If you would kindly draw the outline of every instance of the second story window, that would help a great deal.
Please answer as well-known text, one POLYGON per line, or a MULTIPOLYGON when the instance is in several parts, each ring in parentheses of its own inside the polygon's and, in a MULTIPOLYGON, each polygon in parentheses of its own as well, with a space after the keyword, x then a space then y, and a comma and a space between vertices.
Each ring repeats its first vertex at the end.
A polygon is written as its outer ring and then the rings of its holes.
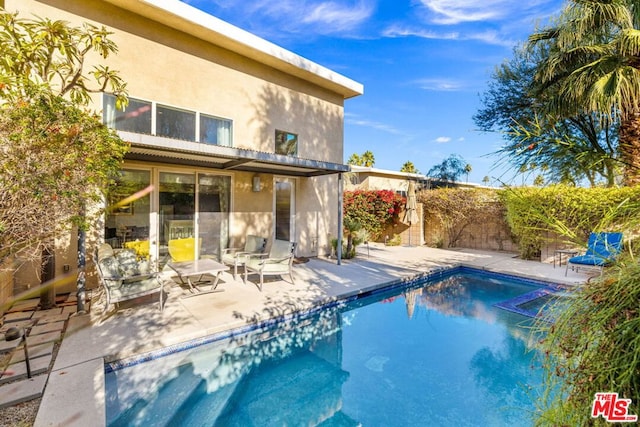
POLYGON ((146 101, 130 97, 128 105, 124 111, 116 109, 114 95, 104 94, 103 117, 104 122, 111 128, 121 131, 144 134, 148 134, 183 140, 232 147, 233 124, 232 120, 222 118, 189 110, 167 106, 150 101, 146 101))
POLYGON ((288 132, 280 130, 275 130, 275 153, 285 155, 296 156, 298 152, 298 135, 288 132))
POLYGON ((200 137, 199 142, 225 146, 230 146, 232 145, 231 141, 232 131, 231 121, 203 114, 200 114, 200 130, 199 135, 200 137))
POLYGON ((196 117, 196 113, 191 111, 182 110, 158 104, 156 108, 156 135, 191 141, 195 141, 196 117))
POLYGON ((123 131, 146 134, 152 134, 152 102, 144 101, 133 98, 129 98, 129 105, 125 107, 124 111, 116 109, 115 104, 115 97, 111 95, 105 95, 103 113, 105 123, 111 128, 123 131))

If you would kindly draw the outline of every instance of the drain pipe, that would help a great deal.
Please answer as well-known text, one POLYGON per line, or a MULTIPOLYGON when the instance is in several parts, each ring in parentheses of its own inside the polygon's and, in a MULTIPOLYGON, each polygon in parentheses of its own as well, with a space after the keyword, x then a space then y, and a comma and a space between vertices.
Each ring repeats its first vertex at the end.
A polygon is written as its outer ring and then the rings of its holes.
POLYGON ((336 251, 337 265, 341 265, 342 251, 343 227, 343 177, 341 172, 338 175, 338 231, 336 251))

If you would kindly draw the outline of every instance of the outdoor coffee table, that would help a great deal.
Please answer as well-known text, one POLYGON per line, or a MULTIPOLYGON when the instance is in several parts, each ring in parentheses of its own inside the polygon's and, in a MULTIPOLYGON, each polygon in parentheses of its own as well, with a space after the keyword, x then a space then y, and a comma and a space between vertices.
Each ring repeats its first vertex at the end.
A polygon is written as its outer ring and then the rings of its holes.
POLYGON ((188 295, 187 297, 215 292, 221 292, 225 289, 216 289, 222 272, 229 270, 229 267, 211 259, 198 259, 200 260, 181 262, 171 262, 167 264, 178 276, 181 285, 187 285, 190 292, 194 295, 188 295), (201 281, 202 277, 206 274, 210 274, 216 277, 211 284, 211 289, 204 291, 198 286, 204 283, 210 283, 210 281, 201 281), (200 276, 199 280, 194 282, 190 279, 194 276, 200 276))

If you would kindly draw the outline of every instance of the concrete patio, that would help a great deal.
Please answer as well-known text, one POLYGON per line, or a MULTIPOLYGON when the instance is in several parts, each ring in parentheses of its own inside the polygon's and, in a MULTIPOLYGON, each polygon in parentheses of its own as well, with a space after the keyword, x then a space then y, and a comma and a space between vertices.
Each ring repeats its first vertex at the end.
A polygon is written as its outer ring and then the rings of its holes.
MULTIPOLYGON (((295 285, 279 280, 266 282, 262 294, 254 284, 233 280, 232 274, 223 274, 220 285, 224 292, 200 295, 192 298, 180 298, 184 291, 176 286, 166 286, 167 297, 164 312, 159 312, 157 298, 147 299, 130 304, 123 304, 117 312, 112 307, 105 313, 102 304, 92 304, 90 314, 70 317, 61 346, 48 377, 35 425, 98 426, 105 424, 104 362, 114 361, 232 329, 239 328, 258 321, 308 308, 336 298, 341 298, 376 288, 399 278, 407 278, 438 268, 462 265, 549 281, 560 284, 574 285, 584 282, 588 276, 571 272, 565 278, 565 268, 515 258, 514 254, 465 250, 445 250, 423 247, 388 247, 373 243, 369 248, 361 245, 357 259, 345 261, 339 267, 334 260, 314 259, 294 266, 295 285)), ((248 280, 256 280, 255 275, 248 280)))

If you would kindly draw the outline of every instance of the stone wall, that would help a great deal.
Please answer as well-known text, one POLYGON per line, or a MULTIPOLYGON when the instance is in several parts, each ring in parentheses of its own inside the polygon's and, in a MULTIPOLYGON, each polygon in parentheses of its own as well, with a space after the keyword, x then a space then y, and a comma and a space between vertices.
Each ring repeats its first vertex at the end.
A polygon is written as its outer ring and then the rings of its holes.
MULTIPOLYGON (((471 223, 464 228, 458 241, 456 247, 472 249, 514 252, 518 252, 518 248, 517 244, 513 242, 509 227, 504 218, 498 217, 482 223, 471 223)), ((449 237, 446 230, 438 218, 430 215, 425 216, 425 244, 429 246, 435 247, 448 248, 449 237)))
POLYGON ((7 301, 13 296, 13 275, 10 260, 6 260, 0 264, 0 315, 4 314, 4 310, 2 309, 7 301))

